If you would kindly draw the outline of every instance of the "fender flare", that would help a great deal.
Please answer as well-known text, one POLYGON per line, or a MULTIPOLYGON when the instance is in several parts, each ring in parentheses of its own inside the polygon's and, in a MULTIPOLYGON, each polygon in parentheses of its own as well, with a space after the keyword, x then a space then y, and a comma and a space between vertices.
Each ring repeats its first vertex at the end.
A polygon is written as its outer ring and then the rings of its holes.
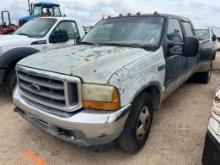
POLYGON ((144 92, 148 92, 147 90, 152 87, 156 88, 158 91, 158 98, 154 98, 154 110, 158 110, 160 106, 162 97, 162 89, 160 83, 156 81, 151 81, 153 82, 150 82, 146 85, 141 87, 135 94, 133 98, 133 101, 141 94, 144 92))
POLYGON ((25 47, 21 47, 19 48, 15 48, 8 51, 4 53, 3 54, 0 58, 0 68, 3 68, 8 69, 8 68, 12 63, 22 59, 30 55, 34 54, 38 52, 40 52, 40 50, 33 48, 25 47))

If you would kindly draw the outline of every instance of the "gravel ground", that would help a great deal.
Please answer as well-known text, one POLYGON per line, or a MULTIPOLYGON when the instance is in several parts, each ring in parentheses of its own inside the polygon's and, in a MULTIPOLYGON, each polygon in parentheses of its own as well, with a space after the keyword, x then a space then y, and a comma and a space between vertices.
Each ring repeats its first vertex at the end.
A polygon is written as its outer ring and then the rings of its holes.
MULTIPOLYGON (((124 153, 115 146, 111 151, 103 153, 95 153, 84 148, 82 148, 72 145, 70 145, 43 132, 29 124, 14 112, 11 99, 8 97, 4 89, 0 89, 0 126, 0 165, 70 165, 109 165, 115 164, 120 165, 126 164, 133 165, 141 164, 146 165, 201 165, 201 160, 204 140, 207 128, 209 115, 215 88, 219 79, 220 71, 215 71, 209 84, 205 85, 192 83, 186 83, 177 91, 166 100, 162 105, 161 110, 155 113, 153 125, 148 141, 142 151, 135 155, 129 155, 124 153)), ((218 67, 217 63, 214 67, 218 67)))

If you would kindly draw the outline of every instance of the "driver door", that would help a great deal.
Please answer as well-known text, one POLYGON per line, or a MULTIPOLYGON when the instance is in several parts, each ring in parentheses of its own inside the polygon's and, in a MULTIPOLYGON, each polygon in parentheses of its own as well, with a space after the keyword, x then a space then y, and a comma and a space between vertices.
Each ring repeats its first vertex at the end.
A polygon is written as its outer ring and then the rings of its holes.
POLYGON ((63 21, 59 23, 52 33, 55 33, 59 31, 66 31, 68 35, 69 39, 67 42, 55 43, 49 43, 49 44, 48 48, 51 49, 57 48, 61 48, 74 45, 76 44, 76 41, 80 39, 80 35, 79 34, 78 29, 75 22, 73 21, 63 21))
POLYGON ((187 70, 187 60, 183 55, 184 42, 182 29, 180 24, 179 20, 175 19, 169 19, 168 25, 167 36, 167 40, 165 57, 166 61, 166 67, 165 84, 166 88, 170 86, 173 82, 176 82, 178 78, 182 77, 187 70))

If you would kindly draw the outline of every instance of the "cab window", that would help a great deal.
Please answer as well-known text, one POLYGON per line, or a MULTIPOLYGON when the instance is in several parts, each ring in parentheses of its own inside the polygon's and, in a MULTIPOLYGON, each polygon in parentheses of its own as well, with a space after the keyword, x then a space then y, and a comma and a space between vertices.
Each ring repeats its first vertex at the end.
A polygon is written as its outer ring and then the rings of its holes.
POLYGON ((183 35, 181 27, 179 21, 176 19, 170 19, 168 23, 168 30, 167 34, 168 34, 167 36, 168 40, 172 41, 176 43, 180 43, 180 44, 184 42, 183 39, 183 35))
POLYGON ((60 24, 56 27, 55 32, 60 31, 66 31, 68 34, 69 39, 76 39, 79 34, 78 29, 75 22, 71 21, 64 21, 60 23, 58 23, 60 24))
POLYGON ((59 16, 60 17, 61 16, 61 12, 59 7, 55 7, 53 8, 54 14, 54 16, 59 16))
POLYGON ((183 24, 185 31, 187 37, 193 37, 194 36, 193 29, 190 23, 188 22, 183 22, 183 24))

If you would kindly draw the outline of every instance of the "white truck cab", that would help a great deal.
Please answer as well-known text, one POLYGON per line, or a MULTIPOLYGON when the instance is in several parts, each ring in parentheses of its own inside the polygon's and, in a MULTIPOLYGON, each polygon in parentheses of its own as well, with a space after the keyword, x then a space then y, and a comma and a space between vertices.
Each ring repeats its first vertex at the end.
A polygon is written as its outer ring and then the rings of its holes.
POLYGON ((6 35, 0 36, 0 85, 6 83, 10 94, 12 92, 16 83, 15 73, 14 68, 16 63, 23 58, 40 51, 44 51, 71 46, 75 44, 82 38, 85 34, 83 27, 80 22, 72 18, 64 17, 45 17, 37 18, 29 22, 16 31, 13 35, 6 35))

